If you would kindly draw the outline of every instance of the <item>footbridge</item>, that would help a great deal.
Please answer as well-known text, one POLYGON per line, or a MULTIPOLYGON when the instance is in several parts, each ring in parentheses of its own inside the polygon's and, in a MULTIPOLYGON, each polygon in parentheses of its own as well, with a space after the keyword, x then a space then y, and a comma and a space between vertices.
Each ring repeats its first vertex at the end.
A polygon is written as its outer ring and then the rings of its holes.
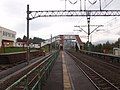
POLYGON ((65 34, 67 35, 59 35, 54 37, 50 37, 52 38, 46 40, 46 41, 41 42, 41 47, 43 47, 44 46, 52 43, 55 42, 55 43, 58 42, 60 48, 63 49, 64 49, 64 41, 67 40, 74 40, 74 44, 75 42, 79 50, 82 50, 84 45, 84 44, 80 38, 79 35, 69 35, 65 34))

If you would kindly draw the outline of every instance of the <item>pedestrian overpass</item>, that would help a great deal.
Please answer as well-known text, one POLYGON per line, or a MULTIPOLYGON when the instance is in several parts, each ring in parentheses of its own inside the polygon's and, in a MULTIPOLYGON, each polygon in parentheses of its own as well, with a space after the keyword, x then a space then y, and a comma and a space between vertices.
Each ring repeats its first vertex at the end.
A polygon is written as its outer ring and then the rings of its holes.
POLYGON ((51 37, 51 38, 46 40, 46 41, 41 42, 41 47, 42 47, 49 44, 49 45, 54 42, 56 43, 57 42, 59 46, 60 49, 64 49, 64 44, 65 46, 64 41, 67 40, 74 40, 74 43, 76 43, 76 47, 77 46, 79 50, 83 49, 84 44, 80 38, 79 35, 57 35, 59 36, 51 37))

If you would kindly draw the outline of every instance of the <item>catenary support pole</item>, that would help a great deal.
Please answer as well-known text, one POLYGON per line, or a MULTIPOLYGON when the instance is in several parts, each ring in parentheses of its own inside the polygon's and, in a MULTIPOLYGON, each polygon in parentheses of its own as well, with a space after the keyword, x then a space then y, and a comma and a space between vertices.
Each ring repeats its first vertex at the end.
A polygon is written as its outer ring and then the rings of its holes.
POLYGON ((29 43, 29 12, 30 14, 29 9, 29 5, 27 5, 27 64, 29 64, 30 56, 29 43))
POLYGON ((88 29, 88 52, 90 49, 90 43, 89 39, 90 33, 90 17, 87 17, 88 29))

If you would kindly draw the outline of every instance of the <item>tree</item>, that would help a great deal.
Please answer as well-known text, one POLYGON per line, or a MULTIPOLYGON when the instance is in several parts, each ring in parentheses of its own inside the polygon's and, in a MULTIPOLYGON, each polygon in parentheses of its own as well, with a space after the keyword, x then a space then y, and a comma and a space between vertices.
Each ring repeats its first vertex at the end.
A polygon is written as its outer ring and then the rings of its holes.
POLYGON ((24 35, 23 38, 24 41, 27 41, 27 36, 24 35))
POLYGON ((117 39, 119 40, 115 42, 115 47, 116 47, 120 48, 120 38, 117 39))
POLYGON ((19 41, 23 40, 19 37, 15 40, 19 41))
POLYGON ((46 41, 44 39, 36 37, 35 36, 32 40, 33 43, 35 44, 39 44, 44 41, 46 41))

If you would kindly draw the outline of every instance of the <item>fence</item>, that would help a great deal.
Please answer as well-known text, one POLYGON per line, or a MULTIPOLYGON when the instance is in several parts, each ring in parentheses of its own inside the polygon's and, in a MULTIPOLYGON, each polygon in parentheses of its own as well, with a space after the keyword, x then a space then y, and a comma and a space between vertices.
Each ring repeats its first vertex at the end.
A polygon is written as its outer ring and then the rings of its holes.
POLYGON ((100 58, 106 60, 108 60, 114 62, 120 62, 120 56, 113 55, 111 54, 107 54, 95 52, 82 50, 80 52, 94 57, 100 58))
POLYGON ((47 58, 34 68, 25 75, 15 82, 5 90, 22 90, 20 89, 25 90, 33 90, 38 89, 36 90, 41 90, 41 86, 46 83, 47 77, 48 77, 54 63, 57 58, 57 57, 59 53, 59 51, 54 52, 51 56, 50 56, 47 58))

